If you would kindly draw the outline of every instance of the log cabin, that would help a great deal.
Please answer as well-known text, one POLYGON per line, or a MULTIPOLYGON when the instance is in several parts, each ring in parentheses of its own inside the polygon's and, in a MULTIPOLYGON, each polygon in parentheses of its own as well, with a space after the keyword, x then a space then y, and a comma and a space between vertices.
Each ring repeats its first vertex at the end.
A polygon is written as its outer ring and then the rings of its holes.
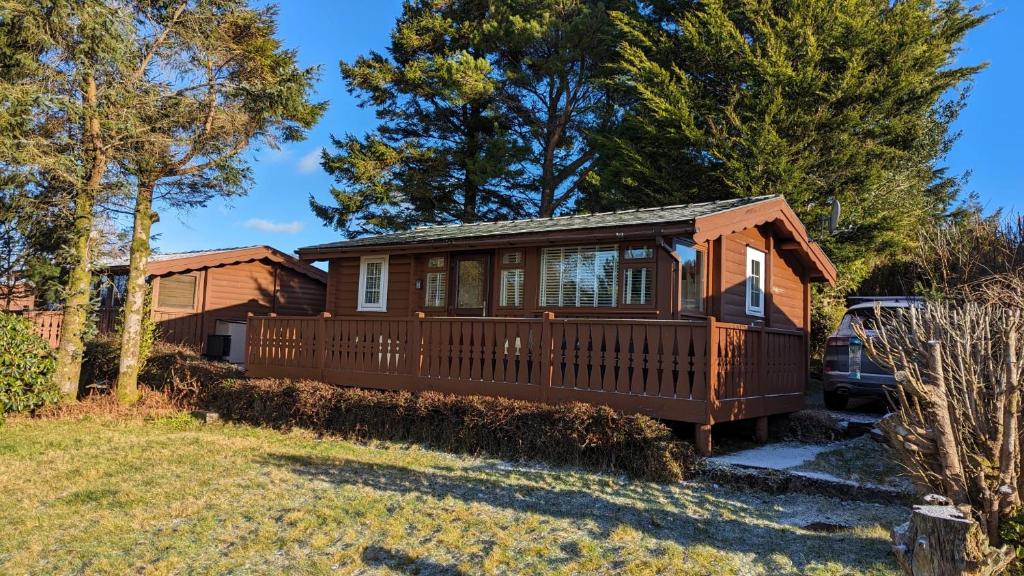
MULTIPOLYGON (((326 272, 270 246, 250 246, 152 255, 145 270, 152 288, 151 312, 156 324, 158 337, 165 341, 187 345, 204 352, 208 334, 232 335, 230 349, 226 357, 229 361, 242 363, 245 351, 245 328, 249 314, 315 315, 325 310, 326 272)), ((106 262, 98 273, 106 279, 101 285, 101 329, 112 329, 127 284, 128 262, 124 260, 106 262)))
POLYGON ((326 313, 320 318, 251 318, 247 365, 253 375, 316 378, 341 385, 493 395, 551 402, 574 400, 604 404, 619 410, 697 424, 698 446, 709 452, 712 423, 756 417, 759 437, 767 433, 767 416, 801 409, 807 380, 811 283, 836 281, 835 268, 782 196, 761 196, 687 205, 514 221, 432 226, 302 248, 297 252, 302 260, 328 262, 326 313))

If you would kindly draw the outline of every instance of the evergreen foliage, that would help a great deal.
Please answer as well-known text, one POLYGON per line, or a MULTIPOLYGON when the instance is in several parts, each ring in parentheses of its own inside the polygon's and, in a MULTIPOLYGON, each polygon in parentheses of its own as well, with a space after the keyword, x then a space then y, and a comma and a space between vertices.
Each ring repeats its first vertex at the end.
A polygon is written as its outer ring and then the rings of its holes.
POLYGON ((379 124, 376 130, 362 137, 350 134, 332 139, 336 154, 324 153, 323 166, 340 184, 331 190, 336 207, 310 200, 315 213, 326 222, 353 235, 406 229, 420 224, 485 221, 524 216, 520 163, 526 152, 516 144, 506 117, 502 116, 494 71, 481 44, 482 28, 487 15, 485 3, 416 1, 407 3, 393 31, 387 55, 374 52, 341 65, 341 73, 349 91, 359 97, 361 106, 374 108, 379 124))
POLYGON ((334 153, 324 153, 323 166, 339 183, 332 191, 334 205, 310 201, 314 212, 326 222, 353 235, 406 229, 421 224, 491 221, 572 211, 574 200, 589 178, 595 156, 587 132, 601 125, 611 112, 598 81, 605 58, 613 55, 610 24, 603 3, 585 1, 525 0, 494 2, 419 0, 407 3, 393 31, 387 55, 372 52, 340 67, 349 91, 374 110, 380 125, 366 136, 333 137, 334 153))
POLYGON ((0 422, 2 422, 4 414, 30 411, 60 399, 60 393, 53 381, 54 359, 48 343, 36 334, 34 325, 27 319, 8 313, 0 313, 0 422))
POLYGON ((789 2, 774 0, 713 0, 697 3, 684 0, 653 0, 632 11, 611 14, 622 36, 615 84, 625 105, 623 122, 614 132, 603 134, 600 204, 606 207, 641 206, 765 194, 783 194, 840 268, 842 289, 851 290, 877 265, 903 252, 915 242, 920 226, 944 215, 958 190, 958 181, 946 174, 939 164, 955 136, 949 128, 963 104, 966 87, 980 66, 958 66, 955 59, 965 34, 988 18, 960 1, 816 0, 789 2), (826 226, 834 198, 843 206, 839 229, 832 235, 826 226))

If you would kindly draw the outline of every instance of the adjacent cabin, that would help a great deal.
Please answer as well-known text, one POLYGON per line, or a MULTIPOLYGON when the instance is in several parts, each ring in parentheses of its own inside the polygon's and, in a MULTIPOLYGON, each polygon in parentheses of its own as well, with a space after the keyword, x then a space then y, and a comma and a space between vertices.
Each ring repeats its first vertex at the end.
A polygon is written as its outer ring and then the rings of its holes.
POLYGON ((320 318, 253 317, 249 323, 246 369, 253 376, 314 378, 339 385, 491 395, 546 402, 581 401, 607 405, 618 410, 697 424, 698 446, 709 452, 711 424, 756 417, 759 433, 766 432, 766 416, 801 409, 808 373, 811 283, 836 281, 836 270, 782 197, 765 196, 677 206, 517 221, 432 226, 299 249, 300 259, 329 263, 325 312, 320 318))
MULTIPOLYGON (((324 310, 327 276, 325 272, 292 256, 267 246, 247 247, 152 255, 147 266, 147 274, 152 287, 151 309, 161 339, 194 347, 202 351, 210 334, 232 335, 230 352, 226 357, 232 362, 243 362, 245 350, 245 328, 248 314, 316 315, 324 310)), ((107 316, 113 318, 121 307, 127 284, 128 261, 109 262, 100 273, 107 278, 101 286, 101 300, 107 316)))

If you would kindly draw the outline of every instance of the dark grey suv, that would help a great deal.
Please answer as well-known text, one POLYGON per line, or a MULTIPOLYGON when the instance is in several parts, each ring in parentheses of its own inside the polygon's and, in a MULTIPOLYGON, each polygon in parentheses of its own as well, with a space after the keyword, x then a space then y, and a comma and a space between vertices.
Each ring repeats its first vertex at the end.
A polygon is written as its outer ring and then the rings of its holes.
POLYGON ((863 344, 854 331, 854 325, 862 325, 869 339, 875 332, 876 306, 882 310, 922 305, 922 300, 912 297, 856 297, 848 300, 851 304, 837 330, 828 338, 824 357, 823 384, 825 405, 830 409, 841 410, 846 408, 850 398, 883 399, 887 390, 896 384, 892 371, 875 363, 864 351, 863 344))

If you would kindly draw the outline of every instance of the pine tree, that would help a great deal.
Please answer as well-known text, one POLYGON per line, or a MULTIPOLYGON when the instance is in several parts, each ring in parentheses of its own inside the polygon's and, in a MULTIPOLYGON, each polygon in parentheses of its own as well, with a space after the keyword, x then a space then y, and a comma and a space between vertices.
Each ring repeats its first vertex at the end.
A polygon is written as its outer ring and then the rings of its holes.
POLYGON ((133 80, 139 69, 133 57, 133 15, 125 5, 94 0, 36 2, 19 0, 4 0, 0 5, 0 62, 4 63, 0 83, 0 123, 4 128, 0 137, 0 167, 9 173, 15 172, 46 184, 50 190, 68 191, 67 204, 70 214, 67 253, 70 264, 64 294, 64 315, 54 380, 64 395, 72 399, 76 396, 90 306, 93 222, 98 203, 114 190, 107 175, 113 150, 125 143, 138 128, 130 114, 119 113, 132 110, 137 94, 133 80))
POLYGON ((517 146, 506 117, 501 113, 496 75, 479 39, 488 14, 486 3, 471 1, 436 2, 432 0, 408 1, 393 31, 387 55, 375 52, 340 66, 349 92, 359 96, 361 106, 374 108, 379 124, 376 130, 364 136, 331 137, 336 153, 324 153, 323 166, 339 183, 331 191, 336 207, 310 200, 314 212, 326 222, 353 235, 404 229, 425 223, 469 222, 510 218, 524 214, 520 172, 517 165, 525 151, 517 146))
POLYGON ((494 61, 503 106, 522 145, 531 152, 522 160, 537 216, 548 217, 560 211, 572 211, 577 197, 591 177, 597 152, 591 140, 592 133, 607 129, 615 118, 603 84, 604 66, 614 54, 613 34, 605 3, 582 0, 507 0, 492 3, 483 38, 494 61))

